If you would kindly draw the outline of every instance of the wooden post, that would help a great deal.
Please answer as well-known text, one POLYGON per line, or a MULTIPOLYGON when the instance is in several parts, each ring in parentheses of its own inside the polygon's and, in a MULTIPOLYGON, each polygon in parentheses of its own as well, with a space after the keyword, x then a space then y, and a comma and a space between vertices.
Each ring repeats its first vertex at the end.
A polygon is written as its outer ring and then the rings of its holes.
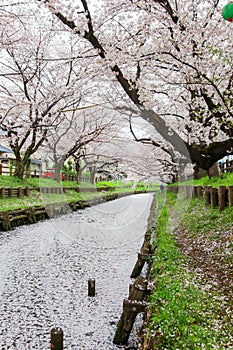
POLYGON ((89 279, 88 282, 88 296, 90 297, 94 297, 95 295, 95 279, 89 279))
POLYGON ((60 328, 56 327, 51 330, 51 350, 63 350, 63 330, 60 328))
POLYGON ((0 188, 0 196, 3 200, 5 197, 5 188, 0 188))
POLYGON ((30 208, 26 211, 29 223, 32 224, 36 222, 36 218, 34 214, 34 209, 32 208, 30 208))
POLYGON ((144 258, 143 260, 143 255, 147 255, 151 253, 151 245, 149 241, 144 241, 144 243, 139 254, 138 253, 138 258, 136 263, 134 267, 130 277, 133 278, 139 276, 144 266, 146 260, 144 258))
POLYGON ((211 207, 213 208, 217 206, 218 204, 218 189, 216 188, 212 188, 210 189, 210 193, 211 207))
POLYGON ((193 198, 197 198, 198 197, 197 192, 197 186, 194 186, 193 189, 193 198))
POLYGON ((197 197, 200 198, 203 196, 203 187, 201 186, 197 186, 197 197))
POLYGON ((24 190, 24 192, 25 196, 29 196, 29 188, 27 186, 24 190))
POLYGON ((135 280, 133 284, 130 285, 129 290, 129 299, 124 299, 123 304, 123 310, 119 321, 117 327, 113 341, 114 344, 119 345, 127 345, 130 334, 135 320, 138 313, 145 311, 145 304, 142 302, 147 292, 147 286, 148 282, 144 277, 138 276, 135 280))
POLYGON ((128 299, 124 299, 123 304, 123 313, 122 311, 121 317, 118 323, 116 331, 114 336, 113 343, 117 345, 126 345, 128 344, 128 340, 136 318, 137 314, 145 311, 145 304, 139 301, 133 301, 128 299))
POLYGON ((204 194, 205 204, 206 206, 210 205, 210 186, 205 186, 204 189, 204 194))
POLYGON ((229 186, 228 189, 228 200, 229 206, 233 206, 233 186, 229 186))
POLYGON ((225 209, 226 195, 226 187, 224 186, 220 186, 219 189, 219 207, 220 211, 223 211, 225 209))
POLYGON ((21 198, 23 197, 23 188, 18 188, 18 197, 21 198))
POLYGON ((194 190, 193 186, 186 186, 186 195, 188 199, 190 199, 194 197, 194 190))
POLYGON ((11 224, 9 216, 7 212, 5 212, 1 215, 3 215, 3 230, 6 231, 10 230, 11 228, 11 224))
POLYGON ((130 299, 124 299, 123 304, 123 310, 127 312, 129 311, 132 312, 137 313, 144 312, 146 307, 146 304, 142 302, 138 301, 128 300, 130 299))
POLYGON ((130 284, 129 293, 129 300, 133 300, 142 301, 145 295, 146 294, 148 281, 142 277, 140 276, 138 276, 133 284, 130 284))

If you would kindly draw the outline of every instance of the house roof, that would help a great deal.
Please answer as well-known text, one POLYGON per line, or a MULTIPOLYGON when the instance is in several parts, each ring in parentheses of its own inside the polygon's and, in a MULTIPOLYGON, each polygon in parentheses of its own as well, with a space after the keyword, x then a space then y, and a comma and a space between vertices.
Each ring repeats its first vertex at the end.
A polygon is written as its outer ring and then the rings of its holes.
POLYGON ((11 149, 7 147, 0 144, 0 152, 5 153, 13 153, 11 149))
POLYGON ((32 164, 37 164, 41 165, 42 163, 42 161, 38 159, 30 159, 32 164))

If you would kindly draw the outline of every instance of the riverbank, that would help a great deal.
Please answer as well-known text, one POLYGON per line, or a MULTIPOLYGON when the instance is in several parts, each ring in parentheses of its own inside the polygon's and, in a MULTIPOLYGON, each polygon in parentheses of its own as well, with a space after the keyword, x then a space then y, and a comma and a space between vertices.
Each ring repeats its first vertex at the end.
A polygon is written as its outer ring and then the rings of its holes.
POLYGON ((177 199, 176 195, 168 193, 165 206, 162 199, 158 197, 158 206, 161 210, 161 214, 158 219, 154 234, 154 243, 155 253, 150 274, 150 280, 152 291, 144 331, 142 337, 143 343, 140 349, 144 350, 159 349, 228 349, 233 348, 233 334, 232 330, 233 318, 232 298, 233 262, 233 221, 232 208, 228 208, 222 213, 218 209, 206 208, 203 200, 199 199, 177 199))

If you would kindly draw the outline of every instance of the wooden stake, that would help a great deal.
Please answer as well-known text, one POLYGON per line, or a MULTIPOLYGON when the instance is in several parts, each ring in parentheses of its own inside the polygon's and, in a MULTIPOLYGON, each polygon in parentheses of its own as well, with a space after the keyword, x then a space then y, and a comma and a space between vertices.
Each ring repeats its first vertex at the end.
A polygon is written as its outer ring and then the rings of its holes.
POLYGON ((233 186, 229 186, 228 189, 228 200, 229 206, 233 206, 233 186))
POLYGON ((201 186, 197 186, 197 197, 200 198, 203 196, 203 187, 201 186))
POLYGON ((51 330, 51 350, 63 350, 63 330, 60 328, 56 327, 51 330))
POLYGON ((219 189, 219 207, 220 211, 223 211, 225 208, 226 202, 225 204, 226 200, 226 187, 224 186, 220 186, 219 189))
POLYGON ((95 279, 89 279, 88 282, 88 296, 90 297, 94 297, 95 295, 95 279))
POLYGON ((206 206, 210 205, 210 186, 205 186, 204 188, 204 192, 205 204, 206 206))
POLYGON ((210 191, 211 207, 213 208, 217 206, 218 204, 218 189, 216 188, 211 188, 210 191))

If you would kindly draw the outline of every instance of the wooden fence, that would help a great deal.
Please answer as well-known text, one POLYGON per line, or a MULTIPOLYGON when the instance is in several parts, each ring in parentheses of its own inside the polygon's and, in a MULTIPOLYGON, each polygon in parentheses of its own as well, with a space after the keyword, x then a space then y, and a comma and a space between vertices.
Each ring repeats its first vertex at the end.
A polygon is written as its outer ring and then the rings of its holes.
POLYGON ((21 198, 24 196, 28 196, 29 194, 29 188, 0 188, 0 198, 18 197, 21 198))
POLYGON ((219 188, 215 188, 210 186, 168 186, 166 191, 173 193, 178 193, 178 191, 181 195, 183 193, 186 198, 204 198, 206 206, 211 206, 212 208, 219 207, 219 210, 222 211, 227 207, 233 206, 233 186, 225 187, 227 186, 220 186, 219 188))
POLYGON ((22 198, 23 196, 27 196, 29 195, 31 191, 37 191, 46 194, 63 194, 68 192, 69 191, 74 191, 82 193, 83 192, 90 192, 94 193, 95 192, 112 191, 121 188, 115 187, 89 187, 85 188, 73 187, 33 187, 31 188, 27 187, 25 188, 0 188, 0 198, 4 198, 17 197, 22 198))

